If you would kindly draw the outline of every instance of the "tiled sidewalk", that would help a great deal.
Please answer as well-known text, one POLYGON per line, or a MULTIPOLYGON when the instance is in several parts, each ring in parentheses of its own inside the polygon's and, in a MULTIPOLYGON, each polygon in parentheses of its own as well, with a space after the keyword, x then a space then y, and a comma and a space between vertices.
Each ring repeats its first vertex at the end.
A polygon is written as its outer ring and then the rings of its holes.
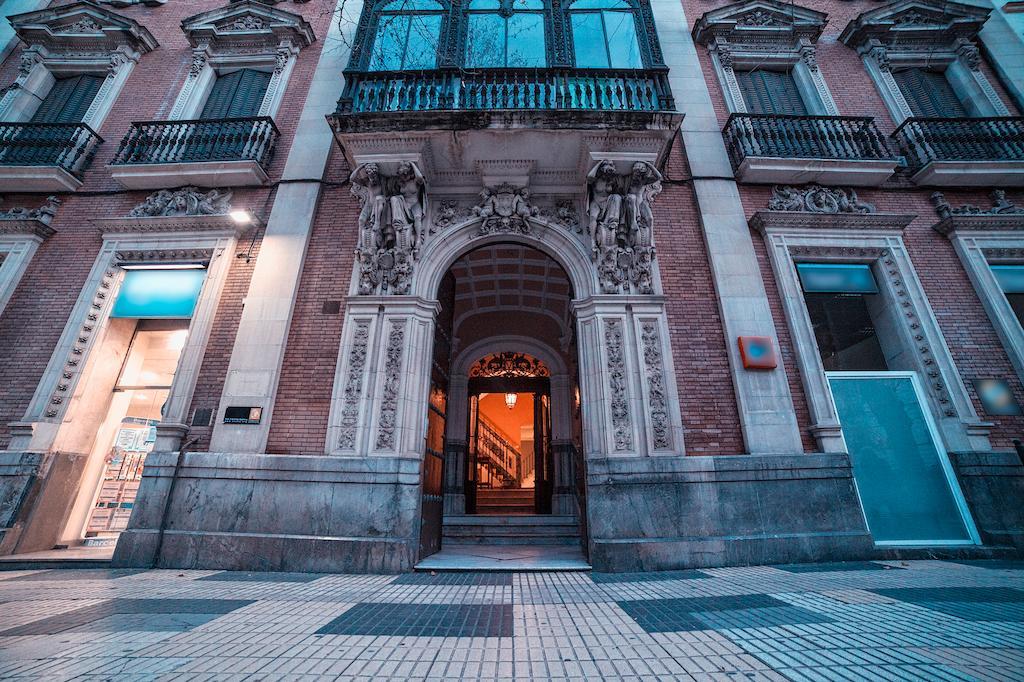
POLYGON ((0 572, 0 679, 190 680, 365 679, 563 679, 1024 680, 1024 561, 963 562, 917 561, 738 568, 623 575, 574 573, 460 574, 373 576, 175 571, 64 570, 0 572))

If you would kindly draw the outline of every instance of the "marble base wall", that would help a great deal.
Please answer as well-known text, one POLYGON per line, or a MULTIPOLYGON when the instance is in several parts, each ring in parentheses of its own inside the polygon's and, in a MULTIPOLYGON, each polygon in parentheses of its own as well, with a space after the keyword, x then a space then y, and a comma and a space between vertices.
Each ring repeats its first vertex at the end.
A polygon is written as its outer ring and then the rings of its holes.
POLYGON ((416 561, 419 531, 420 461, 398 457, 358 458, 215 453, 189 453, 184 456, 172 491, 177 453, 154 453, 148 457, 138 499, 127 530, 120 538, 114 556, 115 566, 220 569, 227 570, 388 573, 410 570, 416 561), (161 548, 161 526, 166 506, 167 512, 161 548))
POLYGON ((77 497, 87 456, 81 453, 0 451, 0 555, 50 550, 59 543, 77 497))
POLYGON ((1015 452, 953 452, 950 456, 969 509, 984 544, 988 545, 1012 547, 1024 550, 1024 466, 1015 452))
POLYGON ((32 490, 38 488, 39 476, 44 456, 39 453, 13 452, 0 452, 0 553, 7 553, 12 550, 7 546, 13 545, 23 526, 26 503, 30 501, 32 490), (8 548, 7 552, 3 552, 1 548, 8 548))
POLYGON ((595 571, 616 572, 667 570, 700 567, 862 559, 871 555, 873 546, 856 493, 849 457, 841 454, 809 455, 746 455, 731 457, 656 457, 589 460, 587 467, 587 499, 591 564, 595 571))

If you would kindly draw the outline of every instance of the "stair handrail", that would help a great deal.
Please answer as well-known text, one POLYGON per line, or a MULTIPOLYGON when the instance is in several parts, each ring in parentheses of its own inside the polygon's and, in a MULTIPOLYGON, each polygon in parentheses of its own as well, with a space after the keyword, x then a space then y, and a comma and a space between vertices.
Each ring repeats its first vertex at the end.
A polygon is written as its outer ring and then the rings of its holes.
POLYGON ((477 435, 478 440, 477 449, 478 457, 482 454, 498 468, 500 473, 505 479, 521 483, 521 474, 519 470, 520 452, 500 431, 499 427, 481 414, 479 418, 480 428, 477 435))

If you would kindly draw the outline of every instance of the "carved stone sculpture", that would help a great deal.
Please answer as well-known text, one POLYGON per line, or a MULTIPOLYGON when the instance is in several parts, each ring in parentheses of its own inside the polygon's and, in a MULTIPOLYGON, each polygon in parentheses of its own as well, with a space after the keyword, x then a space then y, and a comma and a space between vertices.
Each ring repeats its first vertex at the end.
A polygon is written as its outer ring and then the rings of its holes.
POLYGON ((17 207, 5 210, 0 212, 0 220, 37 220, 47 225, 51 223, 52 219, 62 202, 57 196, 49 196, 43 206, 35 209, 30 209, 23 207, 17 207))
POLYGON ((187 187, 177 190, 160 190, 149 195, 144 201, 129 212, 129 217, 165 217, 215 215, 224 215, 230 212, 232 192, 215 189, 204 192, 195 187, 187 187))
POLYGON ((516 188, 508 184, 503 184, 495 188, 486 188, 480 193, 481 201, 473 210, 474 214, 482 218, 479 234, 484 235, 498 233, 512 233, 527 234, 531 230, 527 218, 539 215, 539 209, 530 204, 530 196, 528 188, 516 188))
POLYGON ((810 185, 802 188, 790 186, 773 186, 772 196, 768 203, 769 210, 833 214, 838 213, 875 213, 875 206, 861 201, 853 189, 829 188, 816 185, 810 185))
POLYGON ((1019 215, 1024 214, 1024 206, 1018 206, 1007 198, 1004 190, 994 189, 991 194, 993 206, 987 210, 974 205, 967 204, 956 207, 951 206, 942 192, 934 192, 931 197, 933 203, 939 216, 944 219, 954 216, 975 215, 1001 216, 1006 215, 1019 215))
POLYGON ((603 293, 653 293, 653 276, 652 272, 654 257, 652 200, 661 190, 661 173, 649 163, 640 161, 633 164, 629 174, 620 176, 611 161, 600 161, 588 175, 588 216, 593 258, 596 264, 603 293))
POLYGON ((410 288, 414 265, 422 238, 427 207, 425 179, 416 165, 410 162, 402 162, 393 176, 385 176, 377 164, 364 164, 355 169, 351 176, 353 194, 360 199, 359 232, 356 253, 359 266, 359 294, 366 295, 380 293, 407 294, 410 288))

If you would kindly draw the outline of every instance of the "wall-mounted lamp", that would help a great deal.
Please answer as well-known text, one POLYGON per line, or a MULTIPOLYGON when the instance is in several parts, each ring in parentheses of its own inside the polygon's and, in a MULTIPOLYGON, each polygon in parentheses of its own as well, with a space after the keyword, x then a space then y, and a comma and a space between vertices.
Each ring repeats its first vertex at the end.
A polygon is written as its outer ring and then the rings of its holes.
POLYGON ((236 209, 229 212, 229 216, 239 225, 249 225, 255 222, 255 218, 251 211, 247 209, 236 209))

